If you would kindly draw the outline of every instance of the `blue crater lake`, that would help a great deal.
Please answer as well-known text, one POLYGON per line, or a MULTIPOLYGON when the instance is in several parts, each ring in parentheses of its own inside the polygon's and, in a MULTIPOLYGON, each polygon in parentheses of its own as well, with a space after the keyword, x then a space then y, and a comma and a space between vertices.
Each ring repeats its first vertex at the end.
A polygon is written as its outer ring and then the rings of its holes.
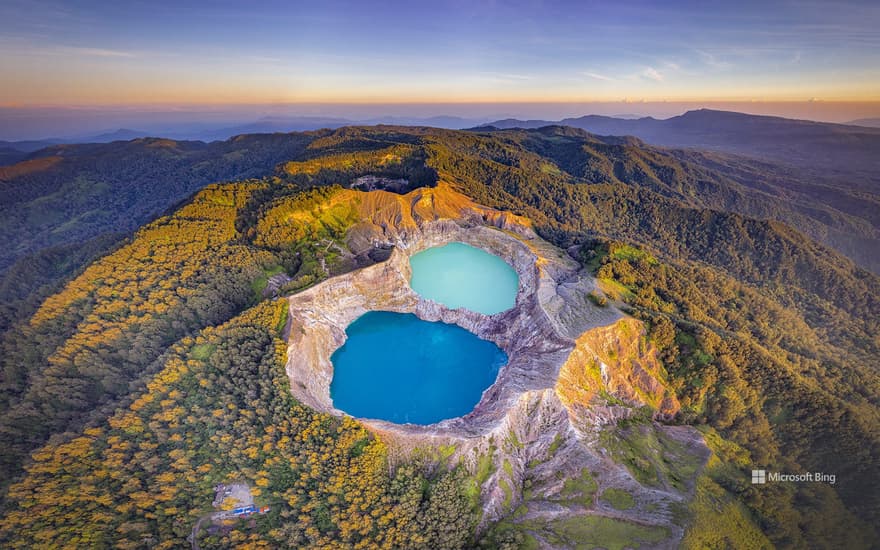
POLYGON ((330 395, 335 407, 355 417, 379 419, 397 423, 430 424, 469 413, 480 400, 484 390, 495 382, 500 368, 507 362, 507 355, 497 346, 456 325, 421 320, 412 314, 374 311, 365 313, 346 328, 347 340, 331 357, 335 372, 330 388, 330 395))
POLYGON ((489 315, 504 311, 514 306, 518 290, 519 278, 517 272, 501 258, 475 247, 455 242, 442 246, 429 248, 412 256, 410 260, 412 271, 410 285, 413 290, 423 297, 442 304, 451 309, 462 308, 489 315))

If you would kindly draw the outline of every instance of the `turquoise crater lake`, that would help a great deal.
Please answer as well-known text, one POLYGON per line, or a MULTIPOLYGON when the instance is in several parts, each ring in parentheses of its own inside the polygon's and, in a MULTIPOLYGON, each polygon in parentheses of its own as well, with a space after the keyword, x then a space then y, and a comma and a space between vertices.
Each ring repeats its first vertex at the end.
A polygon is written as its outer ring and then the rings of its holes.
POLYGON ((499 313, 515 306, 519 280, 517 272, 501 258, 478 248, 457 242, 441 246, 433 247, 413 255, 410 259, 412 271, 410 286, 418 294, 452 309, 463 308, 488 315, 499 313))
POLYGON ((335 373, 329 390, 334 407, 356 417, 380 419, 396 423, 430 424, 469 413, 480 400, 483 392, 494 383, 500 369, 507 361, 507 356, 498 346, 456 325, 422 320, 412 314, 375 311, 366 313, 351 323, 346 330, 347 340, 331 357, 335 373))

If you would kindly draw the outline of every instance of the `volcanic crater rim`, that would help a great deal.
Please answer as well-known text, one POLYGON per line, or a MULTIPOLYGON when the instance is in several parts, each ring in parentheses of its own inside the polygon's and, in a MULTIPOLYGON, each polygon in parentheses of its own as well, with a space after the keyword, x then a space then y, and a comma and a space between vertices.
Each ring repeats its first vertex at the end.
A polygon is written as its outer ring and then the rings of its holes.
MULTIPOLYGON (((329 393, 334 371, 331 355, 345 343, 347 326, 368 311, 389 311, 413 314, 424 321, 440 321, 459 326, 497 345, 509 357, 493 383, 485 389, 479 401, 469 413, 432 424, 398 424, 383 420, 355 417, 375 431, 404 435, 433 435, 457 438, 481 437, 495 429, 525 393, 555 388, 561 366, 574 348, 574 338, 589 326, 569 327, 558 317, 566 302, 558 293, 562 285, 582 296, 592 289, 592 279, 582 274, 579 265, 559 249, 542 240, 527 227, 514 232, 483 225, 463 226, 453 220, 440 219, 422 223, 417 231, 401 232, 389 241, 372 244, 393 245, 391 256, 386 261, 331 278, 305 291, 288 297, 290 316, 287 371, 294 397, 313 408, 339 416, 352 416, 334 406, 329 393), (409 258, 418 252, 452 242, 461 242, 498 256, 515 270, 519 279, 515 303, 511 309, 492 315, 486 315, 462 308, 452 309, 417 294, 410 286, 411 269, 409 258)), ((593 326, 609 325, 622 315, 609 307, 593 326)))

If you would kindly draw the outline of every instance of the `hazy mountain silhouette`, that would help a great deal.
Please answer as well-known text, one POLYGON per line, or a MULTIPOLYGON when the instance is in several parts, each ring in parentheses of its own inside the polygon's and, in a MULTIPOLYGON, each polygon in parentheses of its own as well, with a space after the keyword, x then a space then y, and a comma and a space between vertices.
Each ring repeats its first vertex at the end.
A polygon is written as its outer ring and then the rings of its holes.
POLYGON ((880 118, 863 118, 847 122, 846 124, 851 125, 869 127, 876 128, 880 128, 880 118))
POLYGON ((686 112, 682 115, 666 119, 648 117, 629 119, 592 115, 555 121, 506 119, 493 122, 488 125, 498 128, 536 128, 549 125, 562 125, 575 127, 600 135, 633 135, 649 143, 668 147, 709 149, 781 162, 809 170, 821 170, 824 175, 858 174, 871 183, 871 188, 876 190, 880 180, 880 128, 818 122, 704 109, 686 112))

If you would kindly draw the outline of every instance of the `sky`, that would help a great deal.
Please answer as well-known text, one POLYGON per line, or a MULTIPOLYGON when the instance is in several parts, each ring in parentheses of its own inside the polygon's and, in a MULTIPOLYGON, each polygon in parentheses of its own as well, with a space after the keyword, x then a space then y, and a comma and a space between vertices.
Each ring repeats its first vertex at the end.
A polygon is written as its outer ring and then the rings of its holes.
MULTIPOLYGON (((474 105, 607 104, 659 106, 666 104, 826 104, 827 119, 880 115, 880 3, 835 1, 779 2, 722 1, 590 2, 481 0, 379 2, 330 0, 265 2, 0 0, 0 108, 187 108, 206 111, 223 106, 303 106, 303 111, 347 113, 340 105, 451 105, 443 113, 421 110, 422 115, 462 114, 474 105), (846 115, 833 115, 833 105, 849 106, 846 115)), ((506 110, 483 107, 484 114, 506 110)))

